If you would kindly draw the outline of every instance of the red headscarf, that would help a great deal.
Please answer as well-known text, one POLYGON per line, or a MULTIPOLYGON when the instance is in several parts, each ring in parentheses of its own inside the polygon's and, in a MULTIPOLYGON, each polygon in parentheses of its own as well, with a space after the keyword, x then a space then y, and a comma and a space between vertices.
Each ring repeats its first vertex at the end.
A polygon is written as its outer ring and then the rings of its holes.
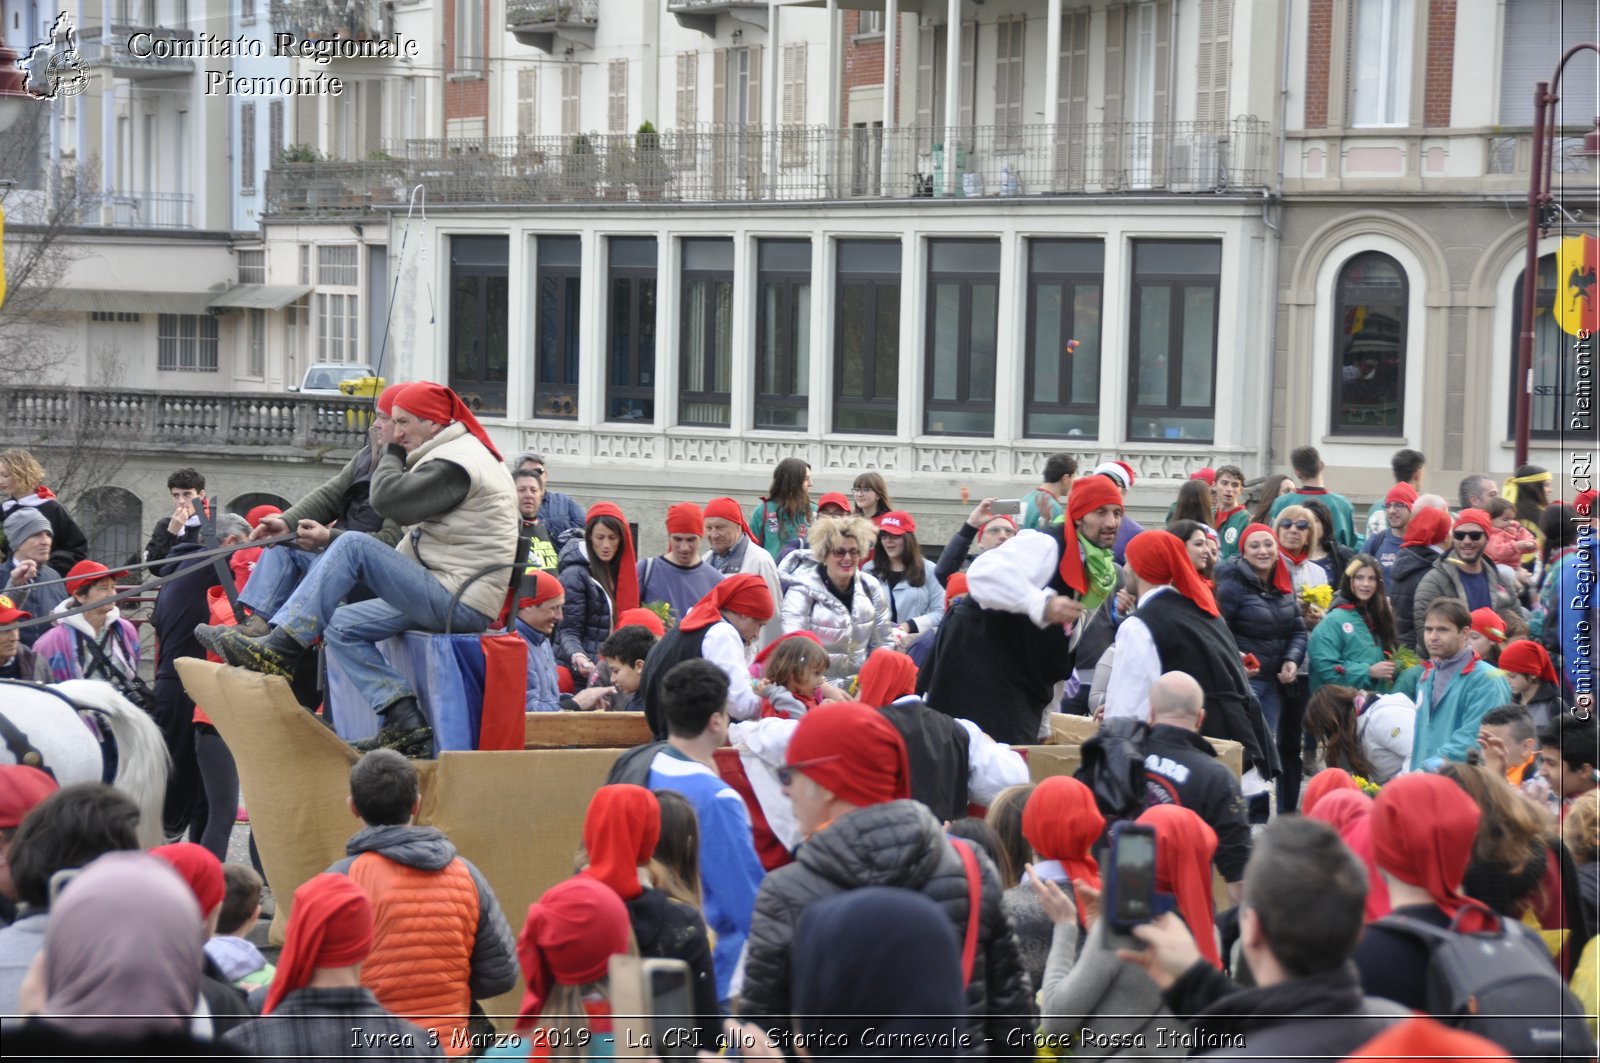
MULTIPOLYGON (((1292 578, 1280 550, 1279 555, 1275 562, 1272 577, 1272 584, 1280 593, 1293 594, 1292 578)), ((1245 528, 1238 541, 1241 553, 1247 541, 1256 533, 1264 533, 1272 537, 1275 544, 1277 540, 1270 527, 1260 523, 1252 523, 1245 528)))
POLYGON ((1400 502, 1409 507, 1419 498, 1416 489, 1409 483, 1401 482, 1394 485, 1387 493, 1385 497, 1385 505, 1400 502))
POLYGON ((968 594, 968 575, 964 572, 955 572, 951 576, 945 585, 945 600, 947 609, 955 598, 964 596, 968 594))
POLYGON ((660 616, 651 610, 644 608, 636 608, 619 612, 616 619, 616 629, 632 625, 642 626, 648 629, 659 639, 665 635, 665 626, 660 616))
POLYGON ((632 900, 643 891, 637 869, 650 859, 659 840, 661 828, 660 806, 654 794, 642 786, 627 784, 615 784, 599 787, 591 800, 584 822, 583 839, 590 863, 582 873, 607 885, 623 900, 632 900))
POLYGON ((1350 1053, 1345 1059, 1390 1063, 1426 1059, 1442 1063, 1515 1063, 1514 1059, 1498 1044, 1476 1034, 1449 1027, 1427 1016, 1419 1014, 1396 1022, 1350 1053))
POLYGON ((246 521, 253 528, 257 527, 266 517, 281 515, 282 511, 279 507, 269 504, 264 504, 251 508, 246 515, 246 521))
POLYGON ((59 787, 55 779, 36 768, 25 765, 0 765, 0 829, 15 829, 31 810, 46 798, 57 791, 59 787))
POLYGON ((807 630, 786 633, 775 639, 762 649, 755 657, 754 663, 763 666, 779 645, 790 639, 805 638, 822 647, 822 641, 814 632, 807 630))
POLYGON ((386 417, 392 417, 394 404, 396 398, 402 389, 409 385, 403 383, 397 383, 386 386, 376 399, 376 409, 386 417))
POLYGON ((1457 514, 1452 526, 1452 530, 1457 529, 1469 524, 1479 526, 1486 534, 1493 529, 1493 522, 1488 513, 1480 509, 1470 508, 1462 510, 1457 514))
POLYGON ((868 806, 911 797, 909 760, 905 743, 899 731, 876 709, 860 702, 831 702, 806 712, 795 729, 786 751, 786 765, 800 770, 842 800, 857 806, 868 806))
POLYGON ((1189 928, 1202 955, 1215 967, 1221 967, 1215 927, 1212 859, 1217 846, 1216 833, 1195 812, 1182 806, 1164 804, 1145 809, 1136 822, 1154 827, 1157 836, 1156 884, 1158 889, 1174 895, 1179 913, 1189 928))
POLYGON ((1081 594, 1088 593, 1088 584, 1077 539, 1076 524, 1086 515, 1106 505, 1123 505, 1123 492, 1109 479, 1103 476, 1090 476, 1074 482, 1069 492, 1066 507, 1066 526, 1059 572, 1066 585, 1081 594))
POLYGON ((1404 546, 1422 545, 1435 546, 1445 541, 1450 530, 1451 520, 1446 512, 1430 507, 1415 513, 1407 526, 1403 541, 1404 546))
POLYGON ((361 962, 371 951, 374 929, 371 903, 361 888, 345 875, 326 873, 311 878, 295 891, 286 939, 262 1012, 263 1016, 271 1014, 287 994, 306 985, 317 968, 342 968, 361 962))
POLYGON ((665 521, 666 529, 669 535, 688 535, 703 536, 704 532, 703 514, 698 506, 691 502, 680 502, 668 507, 665 521))
POLYGON ((1104 831, 1105 822, 1088 787, 1077 779, 1066 776, 1050 776, 1037 785, 1024 806, 1022 825, 1023 835, 1039 858, 1059 861, 1071 881, 1085 879, 1097 890, 1101 885, 1098 865, 1092 853, 1092 847, 1104 831))
POLYGON ((1309 818, 1327 823, 1335 829, 1347 846, 1360 858, 1367 870, 1369 882, 1364 912, 1365 921, 1370 922, 1387 914, 1391 908, 1386 884, 1377 868, 1371 834, 1371 818, 1374 802, 1358 789, 1333 789, 1315 803, 1315 809, 1308 803, 1302 804, 1302 813, 1309 818))
POLYGON ((1190 475, 1190 479, 1202 481, 1209 485, 1214 486, 1216 479, 1216 470, 1211 467, 1204 467, 1190 475))
POLYGON ((1340 790, 1350 790, 1361 792, 1352 775, 1342 768, 1329 767, 1315 774, 1309 782, 1301 802, 1300 812, 1304 815, 1309 815, 1316 804, 1322 799, 1340 790))
POLYGON ((418 381, 400 386, 400 391, 391 398, 392 405, 427 420, 443 425, 459 421, 491 453, 496 461, 504 460, 473 413, 453 390, 443 385, 426 381, 418 381))
POLYGON ((1466 933, 1494 926, 1494 917, 1488 907, 1462 892, 1461 885, 1471 855, 1481 816, 1479 807, 1459 785, 1443 776, 1419 772, 1403 775, 1386 785, 1375 800, 1372 818, 1372 837, 1377 865, 1401 881, 1425 890, 1436 905, 1452 917, 1465 911, 1461 926, 1466 933))
POLYGON ((226 891, 222 864, 211 851, 195 843, 181 842, 156 847, 149 852, 169 863, 183 877, 198 901, 202 916, 208 916, 223 903, 226 891))
MULTIPOLYGON (((618 567, 613 608, 614 615, 619 616, 626 611, 639 608, 640 604, 637 577, 637 563, 634 545, 627 521, 621 509, 613 502, 600 502, 590 506, 585 519, 585 536, 597 517, 606 516, 614 518, 621 527, 621 543, 615 559, 618 567)), ((591 564, 599 564, 598 559, 590 557, 591 564)))
POLYGON ((517 604, 518 609, 540 604, 564 594, 564 587, 556 577, 543 570, 536 569, 523 577, 517 604))
POLYGON ((748 538, 754 542, 760 542, 751 530, 740 506, 736 500, 725 496, 709 500, 704 509, 703 517, 707 519, 714 518, 723 519, 738 525, 748 538))
POLYGON ((610 957, 627 952, 631 925, 628 911, 615 891, 589 877, 575 876, 552 887, 530 908, 516 948, 527 986, 515 1028, 520 1031, 532 1026, 541 1012, 547 995, 554 985, 580 985, 600 980, 608 973, 610 957))
POLYGON ((1523 638, 1509 643, 1501 651, 1498 667, 1503 671, 1535 678, 1552 683, 1558 682, 1558 677, 1548 653, 1542 645, 1535 641, 1523 638))
POLYGON ((881 646, 869 655, 859 674, 858 689, 860 700, 873 707, 882 707, 900 698, 914 693, 918 672, 915 662, 906 654, 881 646))
POLYGON ((1486 607, 1481 607, 1471 612, 1471 629, 1494 643, 1504 643, 1506 639, 1505 621, 1493 609, 1486 607))
POLYGON ((1195 569, 1183 541, 1165 530, 1149 529, 1133 537, 1124 549, 1128 565, 1142 581, 1153 584, 1169 585, 1213 617, 1220 616, 1210 587, 1195 569))
POLYGON ((743 573, 726 577, 696 603, 679 623, 679 628, 686 631, 696 631, 710 626, 721 620, 723 610, 735 612, 763 622, 770 620, 775 608, 770 590, 761 576, 751 573, 743 573))

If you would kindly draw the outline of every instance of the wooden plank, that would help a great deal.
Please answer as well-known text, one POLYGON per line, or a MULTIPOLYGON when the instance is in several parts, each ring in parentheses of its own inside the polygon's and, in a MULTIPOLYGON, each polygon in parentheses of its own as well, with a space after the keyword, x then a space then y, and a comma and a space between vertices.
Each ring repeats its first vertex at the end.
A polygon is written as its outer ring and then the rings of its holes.
POLYGON ((525 749, 624 749, 651 741, 652 735, 642 713, 616 712, 551 712, 526 714, 525 749))

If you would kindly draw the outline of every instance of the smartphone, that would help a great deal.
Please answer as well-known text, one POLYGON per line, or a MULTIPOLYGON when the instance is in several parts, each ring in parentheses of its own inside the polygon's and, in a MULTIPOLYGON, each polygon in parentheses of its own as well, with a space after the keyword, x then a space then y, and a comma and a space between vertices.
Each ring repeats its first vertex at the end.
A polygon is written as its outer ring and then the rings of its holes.
POLYGON ((1145 945, 1131 934, 1134 927, 1151 921, 1158 912, 1155 886, 1156 868, 1156 836, 1152 827, 1122 821, 1112 828, 1109 865, 1102 902, 1102 916, 1107 922, 1105 944, 1107 948, 1143 949, 1145 945))
POLYGON ((998 499, 991 504, 990 511, 992 515, 1016 515, 1021 513, 1022 501, 1013 497, 1012 499, 998 499))
POLYGON ((655 1057, 660 1059, 695 1058, 698 1048, 715 1051, 716 1045, 697 1044, 698 1018, 694 1010, 691 970, 684 960, 619 956, 610 959, 609 987, 616 1033, 615 1056, 636 1058, 655 1057))

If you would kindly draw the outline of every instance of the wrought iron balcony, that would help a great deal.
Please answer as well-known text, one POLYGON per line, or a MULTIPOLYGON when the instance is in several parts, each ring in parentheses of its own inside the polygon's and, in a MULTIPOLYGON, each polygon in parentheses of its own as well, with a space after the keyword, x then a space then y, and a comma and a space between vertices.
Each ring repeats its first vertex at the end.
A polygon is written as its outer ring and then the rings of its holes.
POLYGON ((301 215, 331 217, 373 214, 382 208, 404 203, 408 187, 406 165, 389 161, 363 162, 330 162, 275 164, 265 175, 265 213, 272 215, 301 215))
POLYGON ((192 58, 142 54, 166 51, 173 45, 192 44, 196 36, 193 31, 164 28, 145 28, 113 24, 108 35, 98 26, 87 27, 79 32, 79 43, 86 67, 108 65, 114 76, 134 80, 142 80, 186 75, 194 73, 195 63, 192 58), (137 49, 129 47, 137 36, 137 49))
POLYGON ((592 48, 599 15, 599 0, 507 0, 507 28, 519 42, 549 53, 554 51, 558 38, 592 48))
POLYGON ((343 39, 352 40, 377 40, 389 34, 388 6, 381 0, 273 0, 270 9, 270 19, 274 29, 294 34, 298 37, 323 40, 343 39))

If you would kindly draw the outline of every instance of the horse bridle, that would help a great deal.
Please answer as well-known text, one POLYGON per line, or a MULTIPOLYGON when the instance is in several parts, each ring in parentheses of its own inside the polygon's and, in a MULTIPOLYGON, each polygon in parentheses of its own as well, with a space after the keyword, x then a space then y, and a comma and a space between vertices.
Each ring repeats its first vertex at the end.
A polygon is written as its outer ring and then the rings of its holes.
MULTIPOLYGON (((27 734, 19 729, 4 713, 0 711, 0 739, 12 755, 15 763, 37 769, 55 778, 53 770, 45 764, 42 752, 32 744, 27 734)), ((32 689, 47 689, 31 683, 24 683, 13 680, 0 680, 4 683, 26 686, 32 689)), ((71 704, 69 700, 55 691, 50 692, 71 704)))

